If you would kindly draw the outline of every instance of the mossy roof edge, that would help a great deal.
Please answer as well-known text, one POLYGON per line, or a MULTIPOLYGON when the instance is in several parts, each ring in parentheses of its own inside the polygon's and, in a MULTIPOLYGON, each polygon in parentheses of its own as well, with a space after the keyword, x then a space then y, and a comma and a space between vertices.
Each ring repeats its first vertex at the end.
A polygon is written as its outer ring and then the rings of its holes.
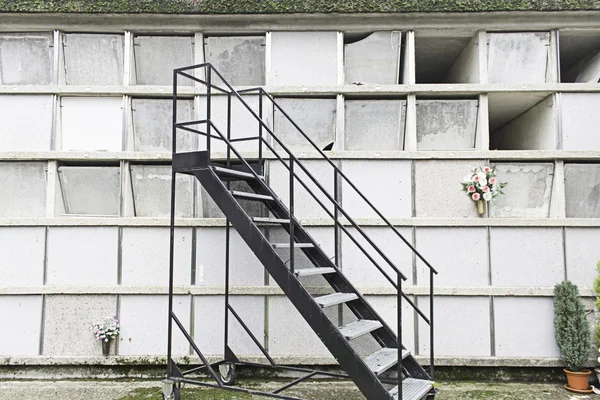
POLYGON ((152 13, 179 14, 264 14, 315 13, 399 13, 418 12, 427 13, 450 12, 532 11, 559 11, 600 10, 600 0, 564 0, 560 1, 542 0, 378 0, 55 0, 0 0, 0 12, 29 13, 152 13))

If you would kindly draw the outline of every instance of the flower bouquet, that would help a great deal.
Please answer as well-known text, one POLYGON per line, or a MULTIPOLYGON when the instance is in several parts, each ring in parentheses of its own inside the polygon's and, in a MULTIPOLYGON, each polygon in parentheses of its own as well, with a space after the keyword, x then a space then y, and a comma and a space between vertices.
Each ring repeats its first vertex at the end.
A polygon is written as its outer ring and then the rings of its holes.
POLYGON ((507 184, 506 182, 498 182, 495 172, 495 168, 485 167, 478 167, 473 170, 472 175, 465 177, 461 183, 465 192, 470 196, 472 200, 477 202, 479 216, 485 214, 485 203, 490 201, 499 194, 505 194, 502 190, 507 184))
POLYGON ((97 340, 100 340, 102 343, 103 354, 108 355, 110 351, 110 343, 112 339, 117 337, 120 331, 120 327, 118 319, 114 316, 107 316, 101 321, 95 323, 91 325, 90 329, 94 334, 97 340))

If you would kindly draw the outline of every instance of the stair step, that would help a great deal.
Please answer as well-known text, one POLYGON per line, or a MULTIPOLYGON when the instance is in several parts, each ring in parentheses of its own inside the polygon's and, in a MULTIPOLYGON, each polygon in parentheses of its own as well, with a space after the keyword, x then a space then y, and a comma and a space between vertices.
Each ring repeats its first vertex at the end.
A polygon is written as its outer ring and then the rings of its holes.
POLYGON ((229 192, 235 197, 237 197, 252 200, 274 200, 272 196, 268 195, 264 195, 255 193, 248 192, 236 191, 233 190, 229 192))
POLYGON ((337 273, 335 269, 330 267, 319 267, 315 268, 306 268, 298 270, 295 271, 296 276, 300 277, 316 275, 321 275, 333 273, 337 273))
POLYGON ((382 327, 381 322, 374 320, 359 320, 340 327, 340 333, 349 340, 352 340, 371 332, 382 327))
MULTIPOLYGON (((294 248, 310 248, 315 246, 311 243, 294 243, 294 248)), ((287 243, 272 243, 273 248, 290 248, 290 244, 289 242, 287 243)))
MULTIPOLYGON (((364 361, 368 367, 373 372, 377 375, 382 374, 393 366, 397 364, 398 358, 398 349, 394 348, 382 348, 364 359, 364 361)), ((408 350, 404 349, 402 351, 402 359, 406 358, 410 353, 408 350)))
POLYGON ((331 294, 314 298, 315 302, 323 308, 335 305, 342 304, 354 300, 358 299, 357 295, 353 293, 333 293, 331 294))
MULTIPOLYGON (((252 173, 235 170, 216 166, 212 166, 213 171, 214 171, 218 174, 226 175, 236 177, 247 179, 255 179, 254 175, 252 173)), ((258 175, 259 179, 265 180, 264 179, 266 178, 262 175, 258 175)))
POLYGON ((290 223, 290 219, 269 218, 265 217, 253 217, 252 220, 256 223, 278 224, 288 224, 290 223))
MULTIPOLYGON (((427 380, 423 380, 412 378, 405 378, 402 382, 402 387, 403 395, 401 400, 420 400, 424 398, 429 392, 433 386, 433 382, 427 380)), ((398 400, 398 385, 389 392, 395 400, 398 400)))

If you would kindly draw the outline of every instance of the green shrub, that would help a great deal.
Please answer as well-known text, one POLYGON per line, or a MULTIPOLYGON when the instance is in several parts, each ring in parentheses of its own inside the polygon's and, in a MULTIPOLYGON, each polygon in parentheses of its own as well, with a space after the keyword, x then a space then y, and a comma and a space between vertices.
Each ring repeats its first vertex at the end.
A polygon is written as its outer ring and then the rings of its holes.
MULTIPOLYGON (((598 274, 594 282, 593 286, 597 296, 595 305, 597 316, 600 311, 600 261, 598 261, 596 265, 596 269, 598 274)), ((600 322, 596 326, 594 335, 596 346, 600 350, 600 322)))
POLYGON ((588 360, 590 352, 590 328, 586 318, 586 313, 577 286, 569 281, 564 281, 554 287, 554 316, 555 338, 561 354, 567 365, 567 369, 571 371, 579 371, 583 369, 588 360))

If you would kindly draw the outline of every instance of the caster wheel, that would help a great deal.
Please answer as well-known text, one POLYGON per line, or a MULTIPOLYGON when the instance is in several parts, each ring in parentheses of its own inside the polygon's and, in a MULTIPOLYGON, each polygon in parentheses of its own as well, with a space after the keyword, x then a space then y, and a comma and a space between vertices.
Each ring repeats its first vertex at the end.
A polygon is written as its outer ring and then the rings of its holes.
POLYGON ((163 381, 162 392, 162 399, 165 400, 180 400, 180 390, 178 386, 174 382, 168 381, 163 381))
POLYGON ((230 386, 235 383, 236 375, 236 364, 227 362, 223 364, 219 365, 219 369, 220 377, 224 385, 230 386))

